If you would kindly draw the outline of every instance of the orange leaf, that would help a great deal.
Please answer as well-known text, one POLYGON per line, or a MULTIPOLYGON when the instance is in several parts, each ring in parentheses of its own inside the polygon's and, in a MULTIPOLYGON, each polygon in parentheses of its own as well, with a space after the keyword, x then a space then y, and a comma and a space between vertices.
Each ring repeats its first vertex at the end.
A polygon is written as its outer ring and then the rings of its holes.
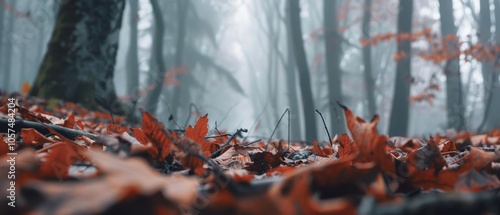
POLYGON ((26 95, 28 94, 31 88, 30 84, 28 82, 24 81, 22 84, 21 90, 21 94, 26 95))
POLYGON ((319 146, 316 140, 313 140, 313 147, 311 151, 315 154, 322 157, 328 157, 328 156, 322 148, 320 147, 319 146))
POLYGON ((203 151, 210 151, 210 146, 211 144, 205 140, 205 138, 208 132, 208 114, 205 115, 201 117, 200 117, 193 127, 191 125, 187 127, 186 131, 185 132, 185 137, 186 137, 192 140, 197 143, 201 146, 203 151))
POLYGON ((372 120, 368 123, 361 118, 354 115, 350 109, 343 105, 338 102, 338 103, 344 110, 346 120, 348 129, 352 135, 355 145, 358 149, 361 154, 357 161, 371 161, 377 163, 381 168, 384 171, 395 173, 395 168, 393 163, 392 158, 385 150, 385 143, 390 139, 386 136, 380 136, 377 131, 376 127, 380 119, 378 115, 375 115, 372 120))
POLYGON ((59 145, 52 147, 47 157, 45 162, 40 166, 40 177, 47 178, 53 178, 62 179, 67 177, 69 168, 74 162, 79 161, 85 161, 82 151, 83 151, 78 145, 65 142, 60 143, 53 143, 59 145))
POLYGON ((167 132, 164 127, 163 123, 159 122, 158 119, 153 116, 147 112, 143 112, 142 129, 144 133, 153 144, 157 148, 158 152, 161 152, 160 159, 165 158, 171 152, 170 148, 172 145, 172 143, 168 136, 167 132))
POLYGON ((23 143, 27 145, 40 146, 44 144, 45 143, 53 143, 54 141, 50 139, 49 139, 42 134, 40 133, 36 130, 32 128, 23 128, 21 131, 21 136, 23 140, 23 143))
POLYGON ((339 157, 345 157, 345 156, 355 152, 356 149, 352 149, 352 146, 353 142, 352 142, 347 134, 344 133, 340 136, 339 141, 340 146, 338 149, 339 157))

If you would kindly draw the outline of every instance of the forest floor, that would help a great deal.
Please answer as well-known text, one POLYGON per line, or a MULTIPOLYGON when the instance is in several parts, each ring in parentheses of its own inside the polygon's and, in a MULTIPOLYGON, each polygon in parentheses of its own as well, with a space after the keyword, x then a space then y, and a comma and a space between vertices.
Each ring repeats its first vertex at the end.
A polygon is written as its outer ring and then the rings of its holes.
POLYGON ((438 134, 426 140, 403 137, 391 137, 377 133, 378 117, 367 123, 342 105, 350 134, 340 134, 327 141, 306 145, 277 139, 251 142, 244 139, 245 129, 230 132, 222 130, 209 131, 207 115, 199 117, 195 124, 181 130, 169 130, 150 113, 143 112, 141 125, 133 125, 126 122, 123 117, 86 109, 74 103, 17 96, 13 98, 3 95, 0 99, 0 185, 3 195, 0 207, 1 214, 338 214, 441 214, 500 214, 500 130, 493 130, 486 134, 473 134, 469 132, 458 132, 451 137, 438 134))

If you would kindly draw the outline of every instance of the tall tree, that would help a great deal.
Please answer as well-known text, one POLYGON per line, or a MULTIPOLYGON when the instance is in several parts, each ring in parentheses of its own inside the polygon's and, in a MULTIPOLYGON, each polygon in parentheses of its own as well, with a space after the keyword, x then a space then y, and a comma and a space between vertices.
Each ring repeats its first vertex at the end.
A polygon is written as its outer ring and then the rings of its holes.
POLYGON ((5 10, 2 8, 0 8, 0 65, 2 65, 2 59, 3 53, 2 53, 4 34, 4 18, 5 10))
POLYGON ((328 81, 328 93, 330 113, 330 126, 333 133, 341 134, 346 132, 344 114, 336 114, 337 105, 334 105, 336 101, 341 101, 342 96, 341 77, 342 72, 340 66, 342 54, 342 35, 338 32, 337 7, 337 1, 324 0, 324 21, 325 43, 326 72, 328 81))
POLYGON ((300 9, 299 0, 288 0, 291 23, 291 35, 295 52, 296 63, 299 74, 299 81, 303 104, 303 113, 305 120, 305 126, 306 130, 305 135, 307 141, 311 141, 316 138, 317 134, 314 107, 314 101, 312 93, 308 66, 306 57, 302 35, 302 31, 300 15, 300 9))
POLYGON ((130 40, 127 55, 127 93, 133 93, 134 88, 139 86, 139 82, 138 49, 138 40, 137 42, 138 34, 137 24, 138 22, 138 14, 139 7, 138 0, 129 0, 130 10, 129 22, 130 26, 130 40))
MULTIPOLYGON (((493 69, 494 63, 489 60, 483 60, 482 63, 483 90, 484 88, 484 108, 483 119, 478 129, 478 132, 482 132, 483 129, 486 125, 489 129, 489 124, 492 124, 490 114, 494 112, 491 106, 493 102, 494 92, 494 83, 496 83, 492 81, 495 75, 493 72, 494 68, 493 69)), ((489 0, 480 1, 479 24, 479 42, 484 45, 491 45, 491 38, 492 34, 491 31, 492 23, 491 19, 490 2, 489 0)))
MULTIPOLYGON (((497 60, 494 63, 494 70, 490 76, 492 81, 491 86, 489 92, 490 92, 488 106, 489 106, 487 114, 486 113, 487 119, 487 124, 490 129, 496 128, 500 128, 500 114, 498 111, 498 107, 500 107, 500 76, 499 78, 500 72, 500 64, 499 60, 500 56, 497 56, 497 60)), ((494 0, 495 10, 494 9, 495 21, 495 39, 496 45, 500 45, 500 0, 494 0)))
POLYGON ((155 59, 151 61, 157 64, 150 68, 156 68, 152 70, 156 72, 155 76, 158 77, 154 81, 155 84, 153 90, 148 94, 146 108, 149 112, 154 113, 156 112, 160 94, 161 94, 163 83, 166 71, 166 68, 163 56, 163 48, 164 26, 165 26, 160 7, 157 0, 150 0, 151 5, 152 5, 155 28, 153 39, 152 59, 153 58, 155 59))
MULTIPOLYGON (((6 13, 7 21, 7 28, 5 33, 6 37, 4 52, 3 67, 4 76, 3 85, 4 90, 9 90, 10 84, 12 80, 11 79, 11 69, 12 61, 11 57, 12 55, 13 33, 14 21, 15 23, 14 14, 12 13, 6 13)), ((7 4, 11 7, 15 2, 12 0, 7 2, 7 4)), ((1 8, 0 10, 4 10, 4 8, 1 8)))
MULTIPOLYGON (((396 77, 395 82, 394 95, 392 103, 392 107, 389 124, 389 136, 403 136, 407 135, 409 112, 409 104, 408 100, 409 96, 411 83, 410 84, 411 70, 411 40, 403 40, 397 42, 397 53, 406 53, 406 57, 398 61, 396 67, 396 77)), ((412 30, 413 0, 399 0, 399 11, 397 21, 397 34, 411 34, 412 30)))
MULTIPOLYGON (((368 117, 372 117, 373 115, 377 113, 376 106, 375 96, 374 83, 372 72, 373 71, 372 67, 371 46, 365 46, 362 51, 363 53, 364 76, 365 88, 365 93, 367 101, 367 113, 368 117)), ((370 30, 371 10, 372 0, 365 0, 364 3, 364 7, 363 7, 365 11, 363 15, 362 26, 362 33, 365 38, 370 38, 370 30)))
POLYGON ((81 103, 91 108, 97 107, 96 96, 103 98, 109 102, 117 101, 113 80, 113 76, 116 54, 118 47, 119 33, 125 0, 90 0, 84 1, 70 0, 64 2, 60 7, 57 15, 57 19, 47 51, 30 93, 32 96, 45 97, 52 97, 81 103))
MULTIPOLYGON (((293 41, 291 35, 291 20, 290 13, 286 12, 285 15, 287 44, 287 54, 286 67, 287 73, 286 77, 288 97, 288 101, 290 106, 291 124, 291 138, 294 140, 300 140, 301 136, 300 127, 300 109, 296 86, 297 72, 295 59, 293 45, 293 41)), ((289 11, 289 6, 287 3, 285 11, 289 11)))
MULTIPOLYGON (((444 73, 446 76, 447 114, 448 128, 454 128, 458 130, 463 130, 465 125, 464 118, 464 108, 462 92, 462 86, 459 60, 458 56, 447 61, 444 69, 444 73)), ((454 23, 453 8, 453 1, 445 0, 439 0, 439 7, 441 26, 442 37, 446 38, 447 35, 451 35, 455 36, 457 33, 457 28, 454 23)), ((454 51, 458 49, 456 42, 450 40, 447 45, 454 51)))
MULTIPOLYGON (((188 7, 190 3, 189 0, 177 0, 177 12, 178 10, 177 27, 178 31, 176 37, 175 51, 174 62, 174 67, 179 69, 184 66, 183 61, 185 49, 186 27, 186 18, 188 11, 188 7)), ((185 102, 189 96, 188 87, 189 78, 185 76, 180 76, 181 85, 176 87, 174 91, 174 97, 173 101, 174 109, 175 113, 179 113, 178 109, 184 107, 181 103, 181 99, 186 99, 185 102)), ((179 117, 179 115, 176 116, 179 117)))

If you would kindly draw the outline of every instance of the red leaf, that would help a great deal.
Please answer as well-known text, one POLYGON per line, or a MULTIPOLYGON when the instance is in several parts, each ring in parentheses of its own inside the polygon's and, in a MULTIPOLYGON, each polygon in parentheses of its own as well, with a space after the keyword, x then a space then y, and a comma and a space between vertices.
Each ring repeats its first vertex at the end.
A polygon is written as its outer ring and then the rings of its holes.
POLYGON ((352 149, 353 145, 353 143, 350 139, 348 135, 344 133, 344 134, 341 135, 339 139, 339 143, 340 147, 338 149, 339 157, 344 157, 357 151, 357 149, 352 149))
POLYGON ((168 137, 168 135, 163 123, 159 122, 158 119, 153 116, 147 112, 143 112, 142 129, 148 138, 153 144, 157 148, 158 152, 161 152, 161 159, 165 158, 171 152, 170 148, 172 145, 172 143, 168 137))
POLYGON ((322 157, 327 157, 332 154, 333 154, 333 152, 330 148, 330 152, 332 153, 327 153, 329 152, 328 149, 323 149, 320 147, 319 146, 316 140, 313 140, 313 147, 311 151, 315 154, 322 157))
POLYGON ((36 130, 32 128, 23 128, 21 131, 21 136, 23 140, 23 143, 27 145, 40 146, 44 144, 45 143, 53 143, 54 141, 50 139, 49 139, 42 134, 40 133, 36 130))
POLYGON ((40 177, 47 178, 53 178, 62 179, 67 177, 69 168, 74 162, 79 161, 85 161, 81 148, 75 144, 64 142, 59 143, 53 143, 58 145, 51 148, 51 150, 48 155, 45 162, 40 166, 40 177))
POLYGON ((206 114, 198 119, 194 126, 188 126, 185 132, 185 137, 186 137, 197 143, 202 147, 202 151, 210 151, 210 147, 211 143, 207 142, 205 138, 208 132, 208 114, 206 114))

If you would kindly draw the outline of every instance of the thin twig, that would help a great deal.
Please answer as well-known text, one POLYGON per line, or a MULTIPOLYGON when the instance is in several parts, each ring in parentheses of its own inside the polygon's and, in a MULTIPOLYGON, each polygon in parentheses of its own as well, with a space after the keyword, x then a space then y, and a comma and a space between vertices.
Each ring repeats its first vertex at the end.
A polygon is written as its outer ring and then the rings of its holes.
MULTIPOLYGON (((14 129, 16 133, 21 131, 21 129, 26 128, 32 128, 44 135, 50 134, 50 131, 44 126, 46 126, 56 131, 66 138, 74 140, 76 137, 81 136, 86 136, 93 139, 97 139, 98 135, 93 134, 78 130, 76 130, 56 125, 40 123, 39 122, 35 122, 24 120, 15 120, 14 125, 15 123, 14 129)), ((8 127, 8 120, 6 119, 0 119, 0 131, 6 131, 8 127)))
POLYGON ((248 132, 248 130, 246 129, 240 128, 231 136, 225 144, 224 144, 217 150, 210 155, 209 158, 214 158, 218 156, 219 156, 223 149, 229 145, 230 143, 236 136, 241 135, 242 132, 248 132))
POLYGON ((281 121, 284 116, 289 110, 289 108, 286 108, 286 109, 281 116, 278 121, 271 135, 268 140, 268 142, 266 146, 267 149, 267 146, 271 140, 277 129, 281 121))
POLYGON ((323 114, 316 109, 316 111, 320 116, 324 125, 324 127, 328 136, 330 142, 332 147, 333 147, 333 144, 332 139, 329 132, 325 121, 323 116, 321 115, 323 114))
POLYGON ((291 145, 290 140, 290 111, 288 111, 288 134, 287 139, 288 137, 287 144, 288 144, 287 151, 289 151, 290 147, 290 143, 291 145))

